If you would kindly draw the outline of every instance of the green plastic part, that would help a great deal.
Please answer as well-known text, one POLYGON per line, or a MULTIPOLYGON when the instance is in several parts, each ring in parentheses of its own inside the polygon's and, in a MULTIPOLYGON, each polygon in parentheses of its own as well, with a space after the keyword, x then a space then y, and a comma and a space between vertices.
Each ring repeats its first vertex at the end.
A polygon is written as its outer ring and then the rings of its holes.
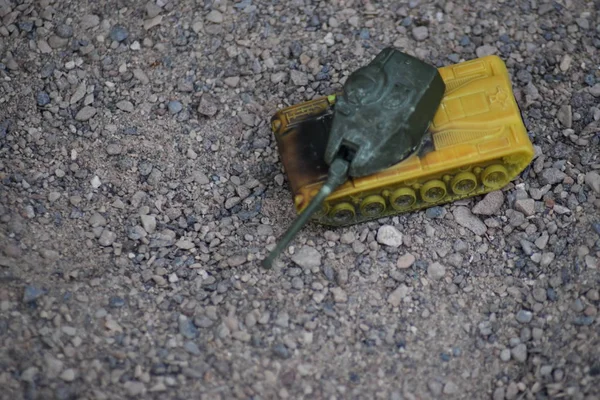
POLYGON ((445 85, 437 68, 409 55, 392 48, 386 48, 376 56, 371 63, 350 75, 345 84, 343 92, 337 99, 329 140, 325 153, 325 160, 328 165, 340 154, 350 153, 351 161, 349 169, 349 177, 360 177, 373 174, 404 160, 418 149, 439 106, 445 91, 445 85))

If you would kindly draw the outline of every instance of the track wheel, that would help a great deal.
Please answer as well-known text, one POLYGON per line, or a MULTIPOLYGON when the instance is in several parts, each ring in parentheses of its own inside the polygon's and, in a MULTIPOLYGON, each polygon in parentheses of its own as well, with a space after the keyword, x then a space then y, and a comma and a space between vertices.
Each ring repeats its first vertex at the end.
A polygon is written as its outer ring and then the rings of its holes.
POLYGON ((361 204, 360 208, 361 214, 370 217, 376 217, 380 215, 385 211, 386 205, 385 200, 382 196, 378 195, 372 195, 365 198, 361 204))
POLYGON ((468 172, 461 172, 455 176, 451 183, 452 192, 459 195, 465 195, 473 191, 477 186, 477 179, 474 173, 468 172))
POLYGON ((355 209, 353 205, 349 203, 345 202, 344 203, 340 203, 334 206, 329 215, 333 222, 337 224, 345 224, 350 222, 354 219, 355 215, 355 209))
POLYGON ((481 181, 486 187, 494 189, 498 189, 502 187, 508 183, 508 173, 505 167, 499 164, 495 164, 487 167, 481 174, 481 181))
POLYGON ((444 198, 447 192, 445 184, 440 180, 433 180, 427 182, 421 187, 420 192, 422 198, 425 202, 432 203, 440 200, 444 198))
POLYGON ((405 187, 395 190, 390 196, 390 201, 391 205, 394 209, 399 211, 408 209, 416 203, 416 195, 413 189, 405 187))

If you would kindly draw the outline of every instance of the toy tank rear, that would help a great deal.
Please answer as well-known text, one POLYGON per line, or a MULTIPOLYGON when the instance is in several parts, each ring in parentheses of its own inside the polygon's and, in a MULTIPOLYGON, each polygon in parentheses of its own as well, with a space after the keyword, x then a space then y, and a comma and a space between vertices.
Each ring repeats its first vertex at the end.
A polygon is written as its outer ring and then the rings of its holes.
MULTIPOLYGON (((502 60, 496 56, 489 56, 441 68, 439 72, 446 86, 446 93, 429 129, 431 137, 416 154, 393 166, 373 175, 350 180, 333 192, 326 200, 321 210, 312 219, 324 225, 344 226, 433 206, 487 193, 501 188, 518 176, 532 160, 534 151, 521 118, 519 109, 514 97, 508 73, 502 60)), ((298 212, 304 209, 322 185, 327 176, 327 165, 323 160, 335 104, 335 96, 328 96, 289 107, 278 112, 272 119, 272 128, 293 195, 295 206, 298 212)))

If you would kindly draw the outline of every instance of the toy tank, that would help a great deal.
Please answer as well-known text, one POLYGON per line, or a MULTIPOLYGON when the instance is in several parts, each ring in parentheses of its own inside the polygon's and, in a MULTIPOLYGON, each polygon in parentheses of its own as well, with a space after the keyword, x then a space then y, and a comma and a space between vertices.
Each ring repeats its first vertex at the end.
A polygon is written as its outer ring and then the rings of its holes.
MULTIPOLYGON (((429 127, 429 137, 418 150, 398 163, 367 176, 349 179, 330 193, 311 219, 323 225, 344 226, 429 207, 487 193, 501 188, 520 174, 533 158, 534 150, 521 118, 519 109, 514 97, 508 72, 502 60, 496 56, 489 56, 437 69, 447 89, 429 127)), ((292 192, 296 211, 301 214, 318 193, 328 176, 329 167, 325 160, 337 96, 331 95, 282 109, 273 116, 271 125, 292 192)))

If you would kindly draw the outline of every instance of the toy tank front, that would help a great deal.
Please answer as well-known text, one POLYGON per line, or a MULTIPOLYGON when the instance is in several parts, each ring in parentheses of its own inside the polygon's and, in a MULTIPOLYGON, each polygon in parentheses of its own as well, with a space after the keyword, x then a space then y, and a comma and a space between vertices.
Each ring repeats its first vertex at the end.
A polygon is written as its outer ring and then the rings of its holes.
MULTIPOLYGON (((443 99, 430 126, 431 140, 408 159, 372 175, 348 180, 327 198, 321 210, 312 219, 324 225, 344 226, 433 206, 487 193, 501 188, 518 176, 532 160, 534 152, 515 101, 508 72, 502 60, 496 56, 489 56, 437 69, 447 87, 443 99)), ((272 128, 293 195, 295 206, 298 212, 302 211, 318 191, 327 176, 327 165, 324 160, 324 155, 332 120, 336 97, 328 96, 289 107, 278 112, 272 119, 272 128)))

